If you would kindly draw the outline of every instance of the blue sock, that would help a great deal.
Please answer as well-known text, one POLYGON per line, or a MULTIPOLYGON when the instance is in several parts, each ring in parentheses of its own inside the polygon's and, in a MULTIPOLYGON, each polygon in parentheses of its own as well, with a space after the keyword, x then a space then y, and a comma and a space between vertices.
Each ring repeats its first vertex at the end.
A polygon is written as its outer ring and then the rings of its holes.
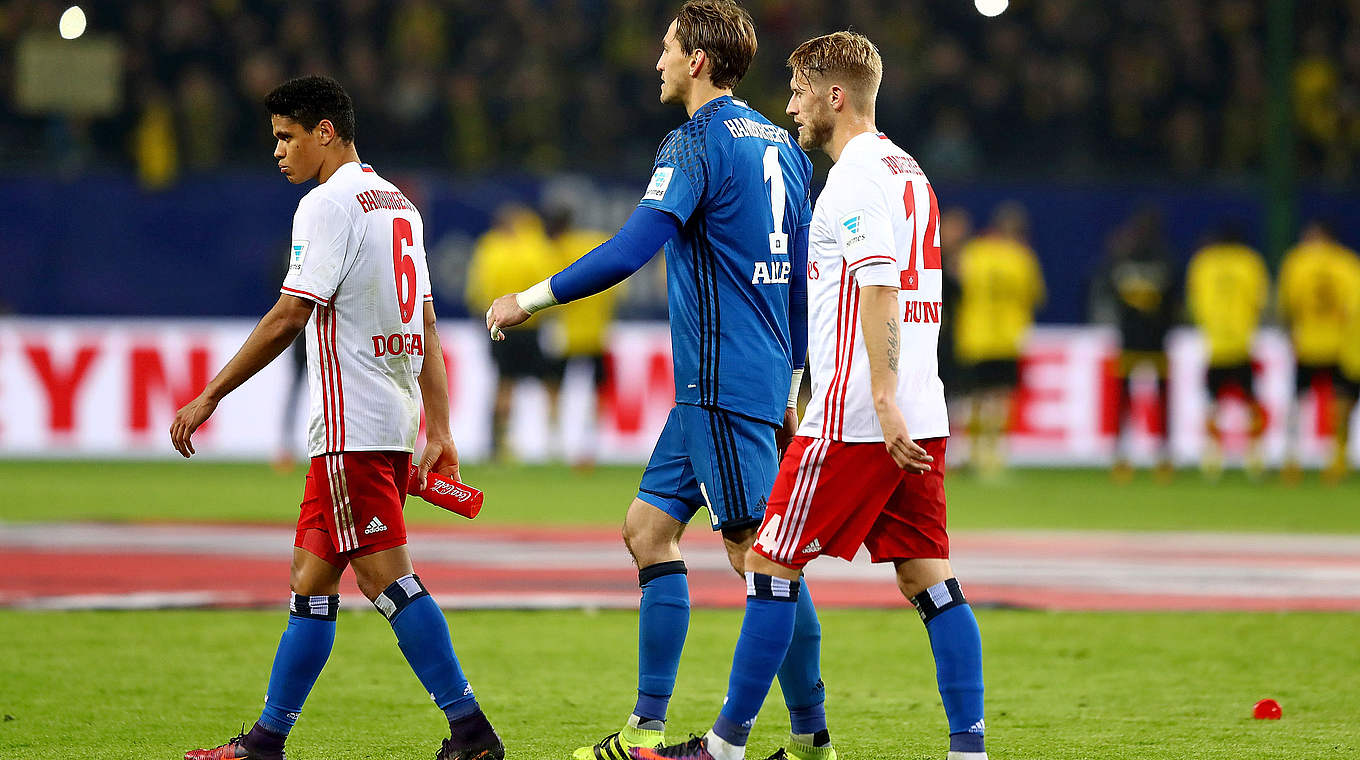
POLYGON ((799 592, 792 641, 777 676, 790 714, 791 733, 795 735, 815 734, 827 729, 824 684, 820 677, 820 659, 821 627, 805 579, 799 592))
POLYGON ((258 722, 262 728, 285 737, 294 726, 309 693, 328 659, 334 641, 339 595, 305 596, 292 593, 289 622, 282 636, 273 662, 264 709, 258 722))
POLYGON ((736 646, 726 699, 712 731, 729 744, 744 746, 756 717, 788 652, 796 622, 800 583, 747 571, 747 601, 741 632, 736 646))
POLYGON ((974 614, 963 595, 956 579, 950 578, 925 590, 912 599, 927 628, 936 665, 938 686, 949 724, 951 752, 985 752, 984 733, 982 654, 979 630, 974 614))
POLYGON ((669 700, 674 688, 678 667, 689 625, 690 605, 685 562, 678 560, 654 564, 639 570, 639 582, 642 592, 639 614, 638 697, 633 713, 643 722, 665 721, 669 700))
POLYGON ((397 637, 400 649, 425 689, 451 722, 478 712, 480 708, 455 654, 446 617, 414 574, 401 577, 386 588, 372 603, 388 618, 397 637))

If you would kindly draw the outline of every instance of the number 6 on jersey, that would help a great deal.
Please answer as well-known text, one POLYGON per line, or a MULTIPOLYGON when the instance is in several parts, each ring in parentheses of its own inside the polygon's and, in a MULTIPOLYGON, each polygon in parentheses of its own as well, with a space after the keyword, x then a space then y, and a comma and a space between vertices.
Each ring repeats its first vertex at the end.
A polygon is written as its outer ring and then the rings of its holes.
POLYGON ((417 298, 417 282, 415 262, 406 251, 406 247, 414 245, 413 231, 409 220, 396 216, 393 220, 393 258, 395 285, 402 324, 408 324, 412 319, 417 298))

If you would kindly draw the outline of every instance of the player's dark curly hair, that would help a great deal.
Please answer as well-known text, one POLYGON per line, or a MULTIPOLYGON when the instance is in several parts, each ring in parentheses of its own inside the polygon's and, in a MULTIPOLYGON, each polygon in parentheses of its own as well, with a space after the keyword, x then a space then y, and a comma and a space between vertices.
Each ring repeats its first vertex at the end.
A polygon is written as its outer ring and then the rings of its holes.
POLYGON ((306 76, 287 81, 270 92, 265 99, 265 104, 271 114, 292 119, 310 133, 323 120, 330 120, 339 138, 351 144, 355 138, 355 114, 352 98, 337 81, 329 77, 317 76, 306 76))

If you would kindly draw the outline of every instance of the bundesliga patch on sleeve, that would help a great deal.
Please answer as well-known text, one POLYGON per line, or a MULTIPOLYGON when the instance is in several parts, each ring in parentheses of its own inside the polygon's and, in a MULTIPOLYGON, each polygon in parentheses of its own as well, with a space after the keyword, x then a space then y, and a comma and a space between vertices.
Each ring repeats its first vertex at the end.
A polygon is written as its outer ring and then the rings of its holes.
POLYGON ((289 271, 294 272, 301 271, 302 265, 309 245, 309 241, 303 240, 292 240, 291 249, 289 271))
POLYGON ((843 248, 849 248, 866 240, 866 235, 861 233, 862 219, 863 212, 860 210, 847 215, 840 220, 840 224, 846 234, 842 237, 844 241, 843 248))
POLYGON ((658 167, 655 171, 648 188, 644 196, 644 200, 663 200, 665 196, 674 172, 674 167, 658 167))

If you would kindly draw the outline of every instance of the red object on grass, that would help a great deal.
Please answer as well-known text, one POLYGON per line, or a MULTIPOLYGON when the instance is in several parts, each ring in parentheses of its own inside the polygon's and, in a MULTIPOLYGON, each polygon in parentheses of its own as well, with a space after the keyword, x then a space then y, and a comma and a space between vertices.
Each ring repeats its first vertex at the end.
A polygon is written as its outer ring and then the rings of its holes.
POLYGON ((1257 719, 1277 720, 1282 717, 1282 709, 1280 705, 1276 700, 1267 698, 1259 701, 1254 705, 1253 712, 1253 717, 1257 719))
POLYGON ((476 518, 483 504, 483 492, 468 485, 432 471, 427 476, 426 488, 420 489, 418 467, 414 464, 409 468, 408 493, 416 495, 430 503, 469 519, 476 518))

